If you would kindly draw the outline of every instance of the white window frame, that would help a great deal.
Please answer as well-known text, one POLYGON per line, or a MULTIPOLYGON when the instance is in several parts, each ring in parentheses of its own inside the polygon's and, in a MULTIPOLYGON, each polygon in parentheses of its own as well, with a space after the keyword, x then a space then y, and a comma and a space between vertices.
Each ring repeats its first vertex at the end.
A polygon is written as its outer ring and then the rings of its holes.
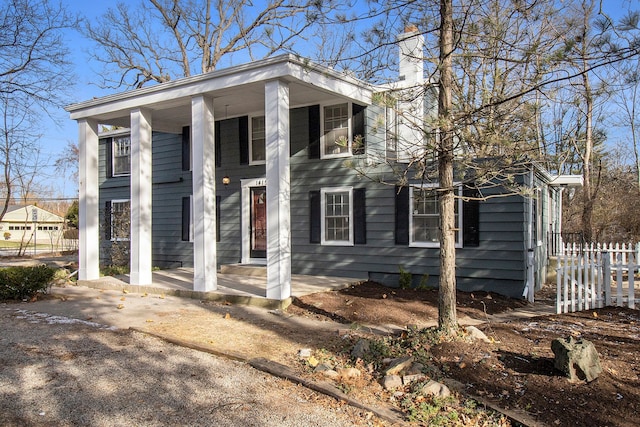
POLYGON ((112 177, 130 176, 131 172, 131 134, 126 135, 112 136, 111 151, 111 156, 112 177), (117 144, 117 140, 125 140, 126 138, 129 142, 129 151, 127 156, 121 155, 116 157, 117 144), (125 172, 116 171, 116 158, 123 158, 128 157, 129 170, 125 172))
POLYGON ((322 104, 320 107, 320 116, 321 136, 320 159, 348 157, 352 156, 353 135, 352 112, 353 110, 351 102, 346 101, 344 102, 338 102, 322 104), (347 107, 347 136, 348 140, 346 152, 333 154, 325 154, 327 144, 325 132, 325 108, 330 107, 338 106, 346 103, 347 107))
POLYGON ((329 246, 353 246, 354 244, 353 197, 353 187, 330 187, 321 189, 321 213, 320 217, 321 223, 321 244, 329 246), (349 240, 330 240, 327 238, 326 227, 326 195, 335 193, 348 193, 349 203, 348 226, 349 224, 349 240))
POLYGON ((249 165, 262 165, 266 164, 266 117, 263 113, 262 115, 254 115, 249 117, 249 165), (263 118, 265 124, 264 129, 264 149, 265 159, 261 160, 254 160, 253 155, 253 119, 263 118))
POLYGON ((130 212, 131 206, 130 199, 112 199, 111 202, 110 234, 111 234, 110 239, 112 241, 129 241, 131 232, 129 225, 129 230, 128 237, 118 237, 114 236, 114 205, 119 204, 129 203, 129 218, 130 216, 130 212))
MULTIPOLYGON (((440 241, 431 242, 419 241, 414 240, 414 189, 423 189, 436 188, 438 184, 425 184, 423 185, 414 185, 409 187, 409 247, 440 248, 440 241)), ((463 213, 462 186, 458 183, 454 183, 454 187, 456 187, 456 197, 455 202, 457 205, 457 221, 455 225, 457 230, 455 248, 463 248, 463 220, 464 222, 463 213)), ((438 221, 439 219, 439 212, 438 214, 438 221)))

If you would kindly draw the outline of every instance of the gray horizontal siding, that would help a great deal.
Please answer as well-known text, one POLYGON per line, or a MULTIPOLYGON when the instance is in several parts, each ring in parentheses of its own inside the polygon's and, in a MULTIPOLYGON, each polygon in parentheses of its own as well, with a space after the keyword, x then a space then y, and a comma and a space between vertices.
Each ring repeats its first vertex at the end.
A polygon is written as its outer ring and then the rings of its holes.
MULTIPOLYGON (((365 279, 369 277, 396 285, 400 265, 417 279, 428 274, 430 286, 436 286, 439 270, 439 250, 435 248, 414 248, 395 244, 395 188, 361 177, 351 168, 345 166, 345 160, 362 164, 376 153, 384 152, 384 129, 380 125, 379 111, 367 110, 368 127, 371 132, 367 136, 367 154, 348 159, 308 159, 308 108, 298 108, 290 112, 292 272, 300 274, 335 275, 365 279), (328 187, 366 188, 366 244, 350 246, 325 246, 309 243, 309 192, 328 187)), ((480 201, 480 247, 457 249, 457 274, 459 287, 468 290, 489 289, 520 297, 524 282, 524 223, 526 204, 522 197, 512 196, 480 201)), ((192 242, 181 242, 182 198, 191 195, 191 172, 181 172, 181 135, 153 133, 153 265, 168 266, 178 265, 192 266, 192 242)), ((221 142, 221 166, 216 168, 217 194, 220 199, 220 241, 216 248, 219 264, 239 262, 241 257, 241 203, 249 203, 240 200, 242 179, 265 177, 265 165, 240 165, 239 119, 230 119, 219 122, 221 142), (221 178, 226 175, 232 179, 228 186, 221 185, 221 178)), ((129 178, 105 178, 105 143, 100 143, 100 201, 128 197, 129 178)), ((211 240, 216 235, 211 229, 211 240)))

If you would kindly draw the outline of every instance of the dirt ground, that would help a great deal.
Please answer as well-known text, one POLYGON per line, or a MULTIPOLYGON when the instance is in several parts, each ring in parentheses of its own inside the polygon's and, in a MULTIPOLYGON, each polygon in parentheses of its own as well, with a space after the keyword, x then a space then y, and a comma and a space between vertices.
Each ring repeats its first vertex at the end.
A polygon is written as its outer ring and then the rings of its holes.
MULTIPOLYGON (((462 385, 464 392, 480 397, 503 409, 524 411, 536 420, 550 426, 635 426, 640 412, 640 311, 623 308, 606 308, 573 314, 510 319, 515 310, 532 308, 525 302, 483 292, 467 293, 457 292, 458 318, 468 324, 475 324, 491 338, 491 343, 442 342, 430 344, 423 349, 407 348, 408 353, 427 350, 431 362, 444 377, 455 380, 462 385), (552 339, 569 336, 581 337, 593 342, 600 356, 603 372, 599 378, 588 384, 572 384, 553 367, 552 339)), ((119 293, 115 291, 103 291, 95 300, 101 311, 117 316, 133 309, 133 299, 158 309, 138 329, 163 336, 186 337, 191 341, 240 358, 264 357, 294 368, 302 375, 315 376, 298 355, 299 349, 310 348, 318 358, 332 359, 338 364, 347 360, 354 343, 361 337, 383 337, 385 333, 434 326, 437 321, 437 290, 401 290, 367 282, 341 291, 318 293, 301 298, 283 312, 258 310, 253 308, 221 303, 195 301, 193 305, 182 304, 178 310, 171 297, 119 293)), ((379 373, 365 371, 365 375, 349 388, 348 393, 368 405, 390 404, 392 395, 381 388, 379 373)), ((536 295, 543 301, 535 303, 552 305, 553 288, 536 295)), ((75 304, 74 295, 68 294, 60 304, 75 304)), ((98 321, 97 312, 87 314, 86 320, 98 321)))
MULTIPOLYGON (((604 308, 575 314, 557 315, 496 323, 492 321, 479 326, 494 342, 484 343, 444 342, 429 348, 433 361, 447 377, 454 379, 465 385, 467 392, 484 398, 502 408, 523 410, 545 425, 580 426, 628 426, 637 425, 640 412, 640 311, 618 308, 604 308), (551 340, 568 336, 581 337, 592 342, 598 351, 603 369, 601 376, 591 383, 572 384, 554 368, 551 340)), ((421 325, 437 318, 437 290, 394 290, 370 282, 341 291, 317 294, 304 297, 287 311, 298 316, 324 317, 348 323, 365 324, 421 325)), ((458 314, 472 319, 487 320, 494 314, 503 313, 528 305, 524 302, 482 292, 473 294, 458 292, 458 314)))

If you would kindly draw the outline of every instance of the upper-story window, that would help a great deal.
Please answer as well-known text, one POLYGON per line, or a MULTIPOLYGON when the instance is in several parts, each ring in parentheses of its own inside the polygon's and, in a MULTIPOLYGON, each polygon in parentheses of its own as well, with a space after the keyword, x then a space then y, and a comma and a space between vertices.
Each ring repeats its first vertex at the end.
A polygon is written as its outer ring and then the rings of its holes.
POLYGON ((266 160, 265 141, 265 116, 257 116, 251 117, 250 124, 250 135, 251 139, 250 148, 251 152, 250 153, 251 164, 264 164, 266 160))
POLYGON ((130 174, 131 164, 131 141, 130 136, 126 135, 126 136, 113 137, 112 148, 112 176, 124 176, 130 174))
POLYGON ((322 158, 346 156, 351 155, 352 141, 350 133, 350 103, 342 103, 340 104, 324 106, 322 109, 322 158))

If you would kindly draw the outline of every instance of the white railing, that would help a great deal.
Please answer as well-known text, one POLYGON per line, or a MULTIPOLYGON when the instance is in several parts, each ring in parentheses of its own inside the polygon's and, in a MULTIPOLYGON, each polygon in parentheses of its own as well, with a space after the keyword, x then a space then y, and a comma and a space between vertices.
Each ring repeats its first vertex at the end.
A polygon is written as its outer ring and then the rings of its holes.
POLYGON ((557 278, 557 298, 556 303, 557 313, 573 312, 614 305, 635 308, 636 302, 635 287, 635 274, 638 270, 637 260, 639 245, 589 245, 593 247, 584 247, 579 251, 574 251, 569 245, 565 248, 564 253, 558 257, 557 278))

